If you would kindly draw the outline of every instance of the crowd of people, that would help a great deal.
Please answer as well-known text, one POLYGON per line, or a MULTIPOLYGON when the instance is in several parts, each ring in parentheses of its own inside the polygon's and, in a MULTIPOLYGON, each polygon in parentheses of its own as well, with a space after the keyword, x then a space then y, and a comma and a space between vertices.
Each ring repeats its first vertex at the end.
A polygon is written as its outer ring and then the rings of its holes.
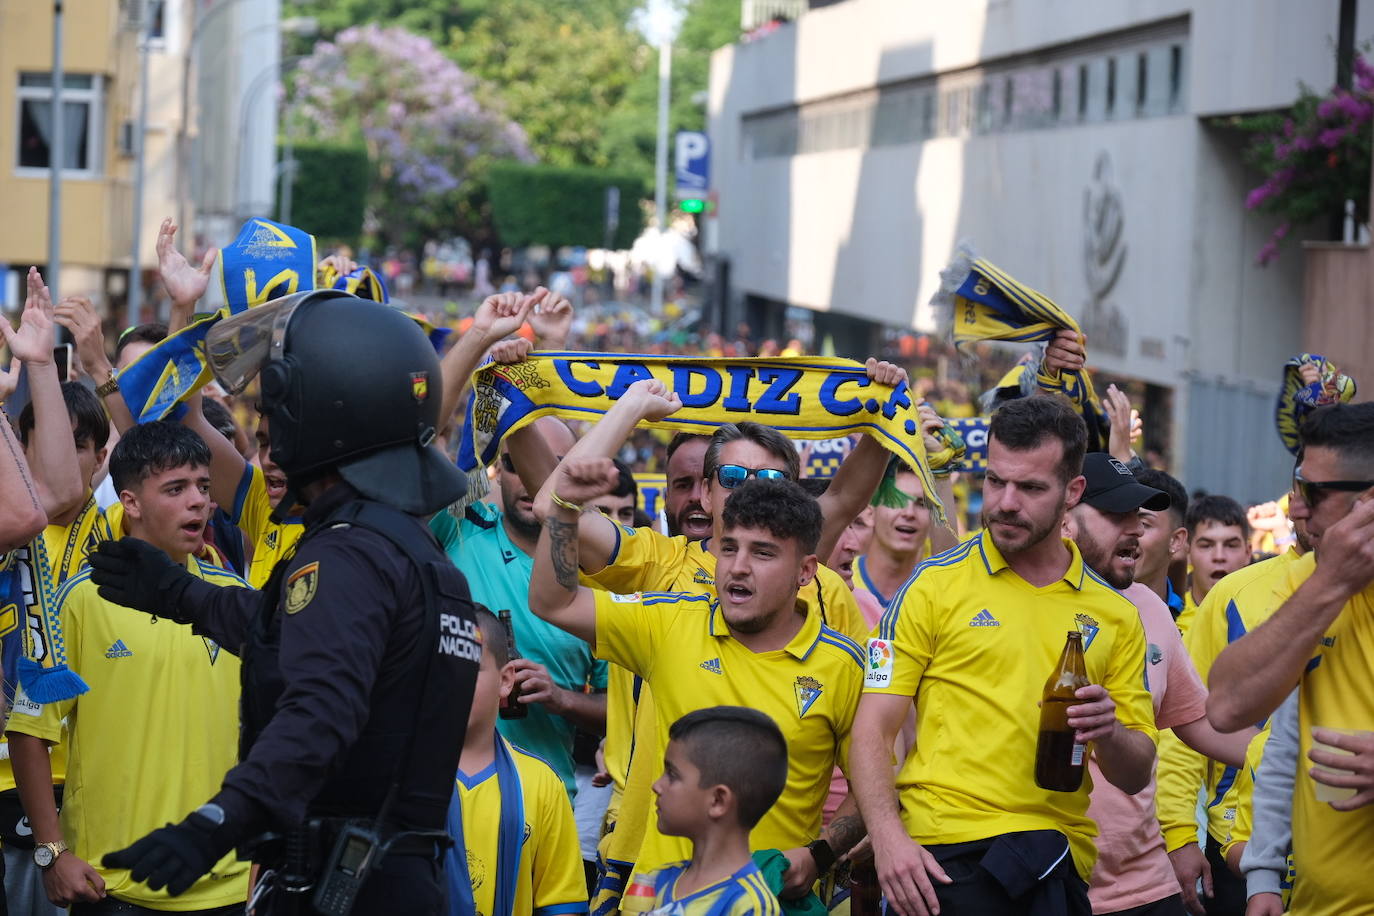
MULTIPOLYGON (((361 514, 339 523, 339 496, 299 459, 317 445, 283 428, 303 384, 263 375, 256 394, 239 397, 210 381, 158 420, 119 386, 125 371, 190 322, 213 272, 180 256, 170 220, 159 235, 160 275, 173 304, 170 326, 139 325, 120 334, 111 357, 96 308, 81 296, 54 303, 33 270, 19 327, 0 322, 13 362, 0 377, 0 403, 26 378, 28 403, 0 426, 0 616, 8 716, 0 768, 0 825, 9 913, 430 913, 461 914, 1034 914, 1374 914, 1374 886, 1359 863, 1374 838, 1374 406, 1323 396, 1326 364, 1314 357, 1301 370, 1317 395, 1302 410, 1291 493, 1249 511, 1225 495, 1201 494, 1133 452, 1139 422, 1124 392, 1108 388, 1099 419, 1050 388, 1088 362, 1081 335, 1061 328, 1026 366, 1036 381, 990 414, 985 471, 963 473, 945 421, 973 403, 964 391, 915 386, 902 365, 862 353, 855 383, 896 401, 914 391, 909 435, 927 457, 904 462, 875 435, 862 435, 829 478, 806 477, 799 443, 749 411, 693 432, 670 427, 700 392, 634 369, 591 424, 552 411, 499 429, 488 485, 438 508, 398 495, 449 560, 431 581, 380 562, 386 526, 361 514), (442 838, 404 832, 346 867, 358 820, 336 825, 343 875, 392 874, 387 894, 336 905, 308 879, 292 884, 291 825, 365 797, 382 830, 396 795, 363 759, 453 767, 442 838), (343 608, 425 604, 434 592, 472 602, 470 616, 443 616, 441 652, 474 664, 475 680, 449 682, 441 708, 409 709, 415 698, 374 673, 395 653, 393 610, 346 615, 343 608), (1060 732, 1049 729, 1050 693, 1075 646, 1082 650, 1060 732), (632 472, 650 466, 666 476, 661 521, 644 514, 632 472), (279 596, 284 615, 264 634, 238 613, 259 590, 279 596), (81 378, 59 379, 51 344, 56 326, 71 331, 81 378), (251 826, 288 835, 287 852, 241 855, 251 826), (974 525, 955 524, 956 489, 982 491, 974 525), (367 528, 364 547, 332 545, 317 530, 367 528), (278 640, 282 663, 265 671, 245 648, 278 640), (266 707, 247 692, 265 678, 286 685, 266 707), (440 874, 442 903, 405 892, 440 874), (1040 774, 1049 766, 1083 778, 1052 788, 1040 774), (350 572, 376 560, 378 582, 350 572), (423 737, 394 725, 415 715, 423 737)), ((427 458, 473 435, 476 371, 517 373, 542 352, 577 350, 578 314, 567 297, 544 288, 489 295, 449 340, 436 377, 412 372, 398 401, 435 402, 439 422, 422 439, 427 458)), ((802 345, 765 353, 712 338, 690 352, 735 358, 747 385, 749 358, 797 358, 802 345)), ((404 476, 364 478, 352 465, 340 477, 352 498, 412 492, 404 476)), ((363 413, 335 417, 331 445, 340 449, 363 413)), ((334 275, 351 276, 358 265, 331 258, 334 275)), ((756 397, 779 382, 759 369, 756 397)))

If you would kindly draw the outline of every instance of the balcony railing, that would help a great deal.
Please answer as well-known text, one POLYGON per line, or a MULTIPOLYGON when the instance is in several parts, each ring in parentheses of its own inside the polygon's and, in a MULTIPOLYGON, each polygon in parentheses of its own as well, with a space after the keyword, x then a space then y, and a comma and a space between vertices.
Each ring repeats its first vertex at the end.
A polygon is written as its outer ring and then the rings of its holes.
POLYGON ((749 32, 776 19, 794 20, 808 9, 807 0, 742 0, 741 11, 741 28, 743 32, 749 32))

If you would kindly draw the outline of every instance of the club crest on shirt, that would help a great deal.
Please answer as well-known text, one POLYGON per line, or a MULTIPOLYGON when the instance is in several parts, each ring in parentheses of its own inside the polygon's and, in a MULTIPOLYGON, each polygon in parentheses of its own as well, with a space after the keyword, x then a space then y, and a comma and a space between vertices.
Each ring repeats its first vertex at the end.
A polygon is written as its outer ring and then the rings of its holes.
POLYGON ((814 703, 820 696, 823 690, 823 685, 812 677, 806 676, 798 676, 795 681, 794 688, 798 707, 799 717, 804 717, 814 703))
POLYGON ((319 579, 319 562, 312 562, 302 567, 290 575, 286 584, 284 610, 289 615, 293 615, 304 609, 314 597, 319 579))
POLYGON ((1091 645, 1100 628, 1098 622, 1093 618, 1083 613, 1078 613, 1075 618, 1078 627, 1083 636, 1084 642, 1084 651, 1086 652, 1091 645))

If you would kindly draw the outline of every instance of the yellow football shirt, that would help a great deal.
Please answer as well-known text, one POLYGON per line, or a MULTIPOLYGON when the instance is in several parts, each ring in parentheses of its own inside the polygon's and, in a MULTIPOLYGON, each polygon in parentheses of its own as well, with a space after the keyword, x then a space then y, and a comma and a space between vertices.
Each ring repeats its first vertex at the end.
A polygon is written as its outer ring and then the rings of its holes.
MULTIPOLYGON (((821 825, 821 814, 835 764, 846 759, 850 729, 863 684, 863 654, 857 643, 821 623, 817 614, 806 614, 800 631, 784 649, 756 654, 732 638, 715 600, 705 595, 666 594, 620 595, 596 592, 596 654, 642 676, 654 692, 656 726, 651 736, 658 775, 671 724, 689 711, 717 705, 749 706, 770 715, 782 730, 789 750, 789 776, 781 797, 750 834, 751 849, 794 848, 817 838, 821 825)), ((687 839, 660 835, 651 812, 646 812, 645 837, 635 865, 642 872, 691 857, 687 839)), ((648 750, 650 736, 639 730, 637 754, 648 750)))
MULTIPOLYGON (((516 880, 516 895, 512 912, 537 916, 587 912, 587 890, 574 814, 562 780, 546 762, 499 737, 512 755, 518 776, 524 815, 524 835, 516 880)), ((494 762, 481 772, 469 775, 459 772, 455 781, 456 797, 461 807, 466 858, 477 916, 493 916, 497 877, 499 828, 503 802, 494 762)))
POLYGON ((305 530, 299 519, 288 519, 279 523, 270 519, 273 510, 262 469, 249 463, 245 469, 236 494, 234 506, 228 514, 233 522, 241 529, 253 547, 247 578, 252 587, 260 589, 264 587, 278 562, 291 554, 305 530))
MULTIPOLYGON (((198 910, 230 905, 247 899, 248 864, 226 854, 209 874, 178 898, 131 881, 128 871, 103 868, 100 858, 169 823, 177 823, 218 791, 224 775, 237 761, 239 660, 210 640, 196 635, 188 628, 101 600, 87 570, 69 580, 57 597, 66 639, 68 663, 90 686, 89 692, 71 700, 39 706, 19 693, 7 729, 55 743, 62 739, 62 720, 68 720, 69 765, 61 819, 64 838, 75 854, 99 871, 111 895, 137 905, 164 910, 198 910)), ((189 558, 188 570, 208 582, 223 586, 245 586, 238 576, 189 558)))
MULTIPOLYGON (((1204 791, 1208 834, 1219 842, 1228 837, 1235 815, 1236 797, 1233 790, 1238 770, 1197 754, 1171 732, 1161 735, 1159 749, 1157 808, 1169 852, 1197 840, 1196 811, 1200 789, 1204 791)), ((1237 570, 1216 583, 1193 613, 1184 634, 1184 644, 1204 684, 1208 683, 1210 669, 1224 648, 1266 620, 1276 608, 1275 590, 1301 555, 1291 551, 1237 570)))
POLYGON ((1062 578, 1043 588, 1033 587, 1014 572, 985 533, 925 562, 894 600, 868 645, 866 692, 915 697, 917 742, 896 779, 903 820, 911 836, 921 844, 945 844, 978 840, 1018 831, 1053 829, 1066 834, 1079 874, 1087 881, 1095 858, 1096 824, 1087 816, 1091 777, 1074 794, 1039 789, 1034 780, 1040 696, 1063 648, 1067 630, 1083 632, 1088 679, 1106 688, 1116 703, 1118 719, 1127 727, 1156 738, 1153 708, 1145 683, 1146 642, 1136 607, 1086 567, 1074 543, 1066 541, 1072 560, 1062 578))
MULTIPOLYGON (((1289 913, 1299 916, 1369 916, 1374 913, 1374 895, 1370 894, 1369 843, 1374 834, 1374 805, 1343 813, 1316 799, 1313 779, 1308 775, 1313 728, 1325 727, 1374 731, 1374 587, 1368 587, 1348 601, 1321 641, 1299 683, 1299 767, 1293 799, 1293 863, 1299 878, 1295 883, 1289 913)), ((1315 558, 1310 555, 1289 565, 1286 580, 1280 584, 1275 600, 1281 605, 1315 570, 1315 558)))
POLYGON ((1263 750, 1269 734, 1268 724, 1266 727, 1253 737, 1247 748, 1245 764, 1236 778, 1233 790, 1236 798, 1235 815, 1229 833, 1220 849, 1222 856, 1226 857, 1236 844, 1249 841, 1252 834, 1254 780, 1263 756, 1263 750))
MULTIPOLYGON (((599 846, 602 862, 614 867, 633 864, 654 799, 650 786, 662 769, 662 757, 652 741, 647 742, 650 757, 631 753, 637 734, 658 728, 650 685, 640 683, 637 700, 633 700, 634 675, 612 664, 608 687, 607 730, 603 754, 617 787, 605 822, 611 829, 599 846)), ((633 528, 616 525, 617 545, 607 566, 593 575, 583 577, 584 584, 620 593, 645 592, 677 592, 713 596, 716 557, 700 542, 665 535, 648 528, 633 528)), ((818 566, 816 582, 798 593, 810 611, 821 611, 828 626, 858 643, 866 638, 869 628, 842 577, 825 566, 818 566)))

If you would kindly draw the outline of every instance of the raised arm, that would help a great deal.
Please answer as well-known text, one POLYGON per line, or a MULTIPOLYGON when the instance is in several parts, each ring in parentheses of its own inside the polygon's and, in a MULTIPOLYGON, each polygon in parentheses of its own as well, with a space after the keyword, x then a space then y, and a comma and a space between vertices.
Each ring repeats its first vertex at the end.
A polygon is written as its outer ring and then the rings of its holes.
POLYGON ((536 499, 536 510, 545 520, 536 549, 529 593, 529 606, 536 615, 594 646, 596 642, 596 605, 593 591, 579 584, 579 517, 587 515, 582 508, 587 502, 611 491, 618 481, 618 472, 610 458, 577 458, 570 455, 560 464, 559 469, 536 499), (538 512, 541 502, 543 513, 538 512))
MULTIPOLYGON (((31 475, 20 444, 7 417, 0 410, 0 503, 6 507, 5 513, 0 513, 0 554, 26 543, 43 530, 47 523, 47 517, 38 494, 37 487, 31 475)), ((0 373, 0 382, 3 382, 4 373, 0 373)))
POLYGON ((194 431, 204 440, 211 452, 210 476, 210 494, 215 503, 229 513, 233 514, 239 487, 248 464, 237 449, 203 414, 203 394, 197 393, 187 400, 188 409, 181 423, 194 431))
POLYGON ((27 277, 27 297, 19 331, 15 331, 3 320, 0 325, 13 356, 23 362, 27 368, 35 423, 31 433, 34 459, 32 469, 41 502, 49 520, 55 520, 74 512, 85 500, 90 481, 82 481, 70 421, 53 357, 54 323, 50 294, 38 271, 31 267, 27 277))
POLYGON ((1221 652, 1209 674, 1208 718, 1222 732, 1236 731, 1261 720, 1274 711, 1294 688, 1324 635, 1348 601, 1374 581, 1374 491, 1366 491, 1356 500, 1349 513, 1324 532, 1315 569, 1269 619, 1221 652))
POLYGON ((189 324, 197 303, 205 294, 219 249, 212 248, 206 252, 199 267, 193 266, 175 246, 174 239, 178 227, 170 217, 164 219, 160 227, 156 243, 159 271, 163 285, 171 299, 171 312, 168 326, 169 336, 189 324))
POLYGON ((542 300, 547 291, 541 287, 532 294, 506 293, 487 297, 477 309, 470 327, 450 349, 441 362, 442 384, 441 425, 447 425, 460 402, 470 377, 490 347, 503 338, 518 331, 525 321, 534 305, 542 300))
MULTIPOLYGON (((661 420, 681 408, 681 399, 661 381, 649 379, 634 383, 581 440, 577 442, 564 458, 564 464, 572 460, 595 459, 610 460, 619 450, 639 422, 646 420, 661 420)), ((579 557, 582 570, 592 575, 607 567, 618 540, 615 522, 600 513, 584 513, 579 524, 579 557)), ((534 514, 542 519, 553 504, 550 499, 551 488, 558 478, 557 472, 542 485, 534 505, 534 514)))
POLYGON ((78 358, 84 371, 96 386, 104 407, 116 429, 121 435, 137 424, 117 386, 102 393, 100 387, 114 378, 115 374, 107 355, 101 321, 89 299, 77 296, 65 298, 57 304, 54 314, 56 322, 69 330, 74 338, 78 358))
MULTIPOLYGON (((852 453, 847 456, 836 473, 829 487, 819 500, 823 515, 822 535, 818 547, 818 556, 827 557, 851 521, 869 504, 881 481, 891 453, 871 436, 864 435, 852 453)), ((894 386, 907 384, 908 378, 906 370, 885 361, 869 358, 865 368, 869 379, 878 384, 894 386)))

